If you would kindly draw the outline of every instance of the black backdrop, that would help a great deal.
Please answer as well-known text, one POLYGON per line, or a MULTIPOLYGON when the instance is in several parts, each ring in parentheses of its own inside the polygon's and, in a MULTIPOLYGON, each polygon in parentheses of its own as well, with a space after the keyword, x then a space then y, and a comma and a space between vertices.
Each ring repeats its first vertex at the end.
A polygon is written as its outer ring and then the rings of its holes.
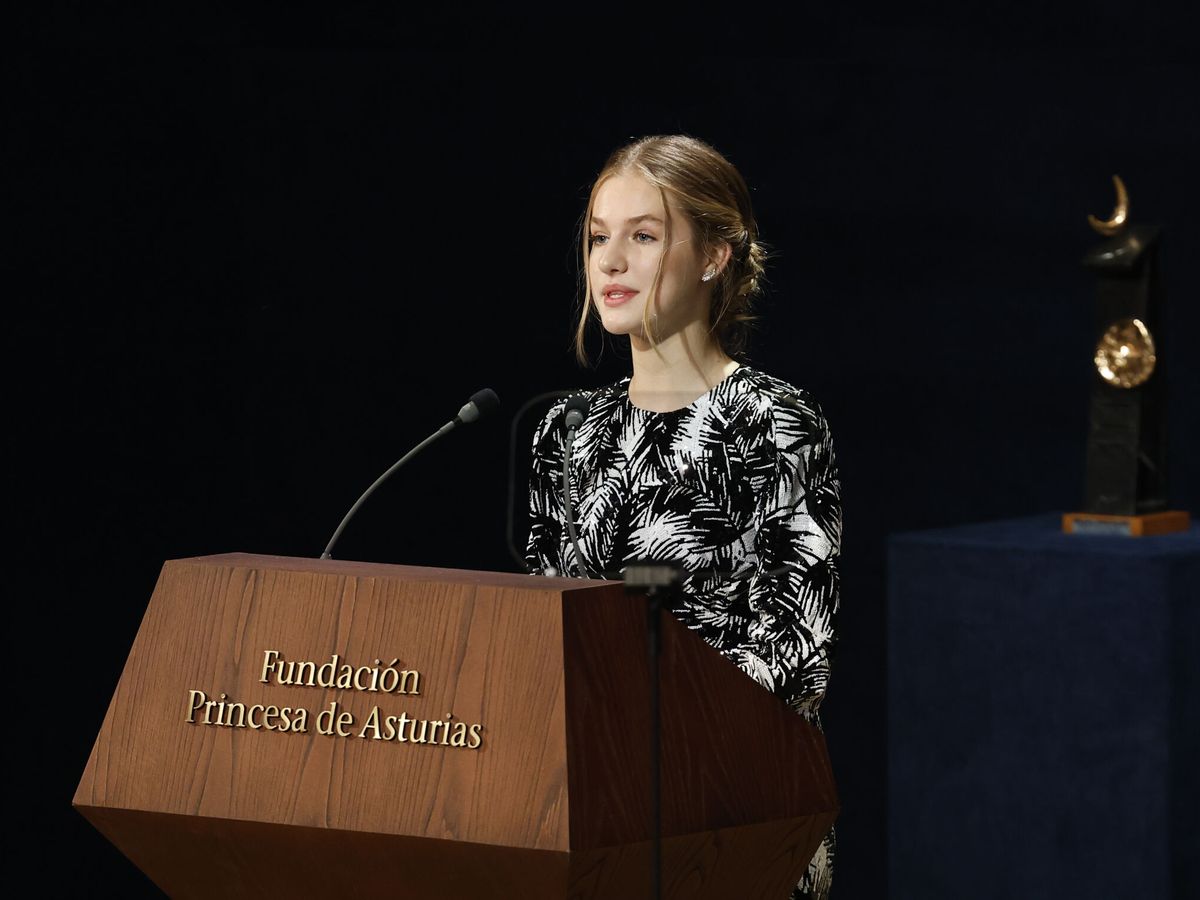
MULTIPOLYGON (((1095 240, 1083 217, 1111 209, 1114 171, 1130 185, 1133 220, 1164 225, 1173 503, 1195 507, 1198 300, 1199 75, 1166 22, 1142 27, 1111 15, 1088 26, 971 31, 901 24, 843 29, 773 56, 661 56, 588 50, 554 59, 504 51, 524 28, 518 16, 490 23, 505 40, 423 40, 393 17, 377 32, 364 17, 351 32, 312 19, 289 31, 278 20, 156 24, 137 33, 76 17, 41 24, 7 66, 16 101, 8 139, 11 341, 13 516, 25 534, 9 567, 23 580, 11 599, 20 673, 9 740, 28 760, 16 794, 34 822, 27 861, 51 893, 153 895, 155 890, 68 805, 163 559, 233 550, 315 556, 357 492, 482 385, 496 388, 508 412, 544 389, 604 383, 623 374, 628 360, 610 345, 596 370, 579 371, 568 350, 575 298, 575 228, 590 180, 611 148, 639 134, 684 131, 713 142, 751 183, 763 235, 776 251, 751 363, 809 389, 823 402, 840 454, 846 516, 840 644, 824 718, 843 800, 837 880, 839 897, 880 897, 885 873, 886 662, 884 540, 893 531, 1079 507, 1092 330, 1091 284, 1078 259, 1095 240)), ((382 489, 344 536, 338 556, 403 563, 511 570, 504 541, 507 417, 449 438, 382 489)))

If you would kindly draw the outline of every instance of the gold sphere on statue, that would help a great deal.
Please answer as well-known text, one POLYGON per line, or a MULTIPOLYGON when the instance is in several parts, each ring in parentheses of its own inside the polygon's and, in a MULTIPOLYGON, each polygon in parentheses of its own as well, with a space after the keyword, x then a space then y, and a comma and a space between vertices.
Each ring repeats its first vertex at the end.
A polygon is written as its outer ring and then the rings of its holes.
POLYGON ((1112 386, 1126 389, 1136 387, 1146 382, 1154 371, 1156 360, 1156 354, 1153 338, 1143 322, 1137 318, 1126 318, 1113 323, 1102 335, 1096 347, 1094 361, 1097 370, 1101 377, 1112 386))

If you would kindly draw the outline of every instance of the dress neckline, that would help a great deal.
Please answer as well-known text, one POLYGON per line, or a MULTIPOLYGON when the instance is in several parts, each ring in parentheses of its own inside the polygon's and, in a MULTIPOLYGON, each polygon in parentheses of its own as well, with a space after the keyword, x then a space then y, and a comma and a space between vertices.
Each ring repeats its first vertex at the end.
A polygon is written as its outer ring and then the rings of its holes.
POLYGON ((634 414, 650 419, 661 417, 675 416, 701 407, 710 403, 718 390, 735 380, 740 380, 742 374, 749 371, 749 367, 744 364, 739 364, 735 369, 690 403, 674 410, 664 411, 657 411, 647 410, 634 404, 630 398, 629 392, 632 376, 626 376, 620 383, 623 390, 622 395, 624 403, 634 414))

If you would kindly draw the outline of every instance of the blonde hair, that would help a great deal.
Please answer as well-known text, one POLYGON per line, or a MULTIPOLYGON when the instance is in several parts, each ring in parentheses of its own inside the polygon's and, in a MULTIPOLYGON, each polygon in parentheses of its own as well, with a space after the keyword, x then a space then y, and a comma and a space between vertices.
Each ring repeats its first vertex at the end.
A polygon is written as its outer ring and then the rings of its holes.
MULTIPOLYGON (((616 175, 637 174, 659 190, 665 210, 669 209, 668 198, 689 220, 704 251, 722 243, 730 245, 730 258, 715 279, 709 329, 727 356, 733 357, 746 351, 753 299, 761 293, 767 250, 759 241, 747 185, 735 167, 720 153, 704 142, 686 135, 646 136, 613 152, 593 183, 582 225, 582 304, 574 342, 579 363, 586 364, 585 334, 589 318, 595 313, 591 292, 589 229, 597 193, 602 184, 616 175)), ((643 333, 653 346, 655 339, 648 301, 643 312, 643 333)), ((663 252, 648 296, 656 297, 667 251, 663 252)), ((667 221, 667 246, 670 242, 670 225, 667 221)))

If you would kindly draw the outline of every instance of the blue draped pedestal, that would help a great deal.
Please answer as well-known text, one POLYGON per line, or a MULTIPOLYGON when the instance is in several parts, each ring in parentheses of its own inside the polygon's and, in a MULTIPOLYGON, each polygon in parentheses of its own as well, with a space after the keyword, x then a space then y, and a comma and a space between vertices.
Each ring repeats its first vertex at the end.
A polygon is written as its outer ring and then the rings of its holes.
POLYGON ((893 535, 888 548, 889 889, 891 898, 970 900, 1013 898, 1200 898, 1200 530, 1143 539, 1061 534, 1059 516, 1048 516, 893 535))

